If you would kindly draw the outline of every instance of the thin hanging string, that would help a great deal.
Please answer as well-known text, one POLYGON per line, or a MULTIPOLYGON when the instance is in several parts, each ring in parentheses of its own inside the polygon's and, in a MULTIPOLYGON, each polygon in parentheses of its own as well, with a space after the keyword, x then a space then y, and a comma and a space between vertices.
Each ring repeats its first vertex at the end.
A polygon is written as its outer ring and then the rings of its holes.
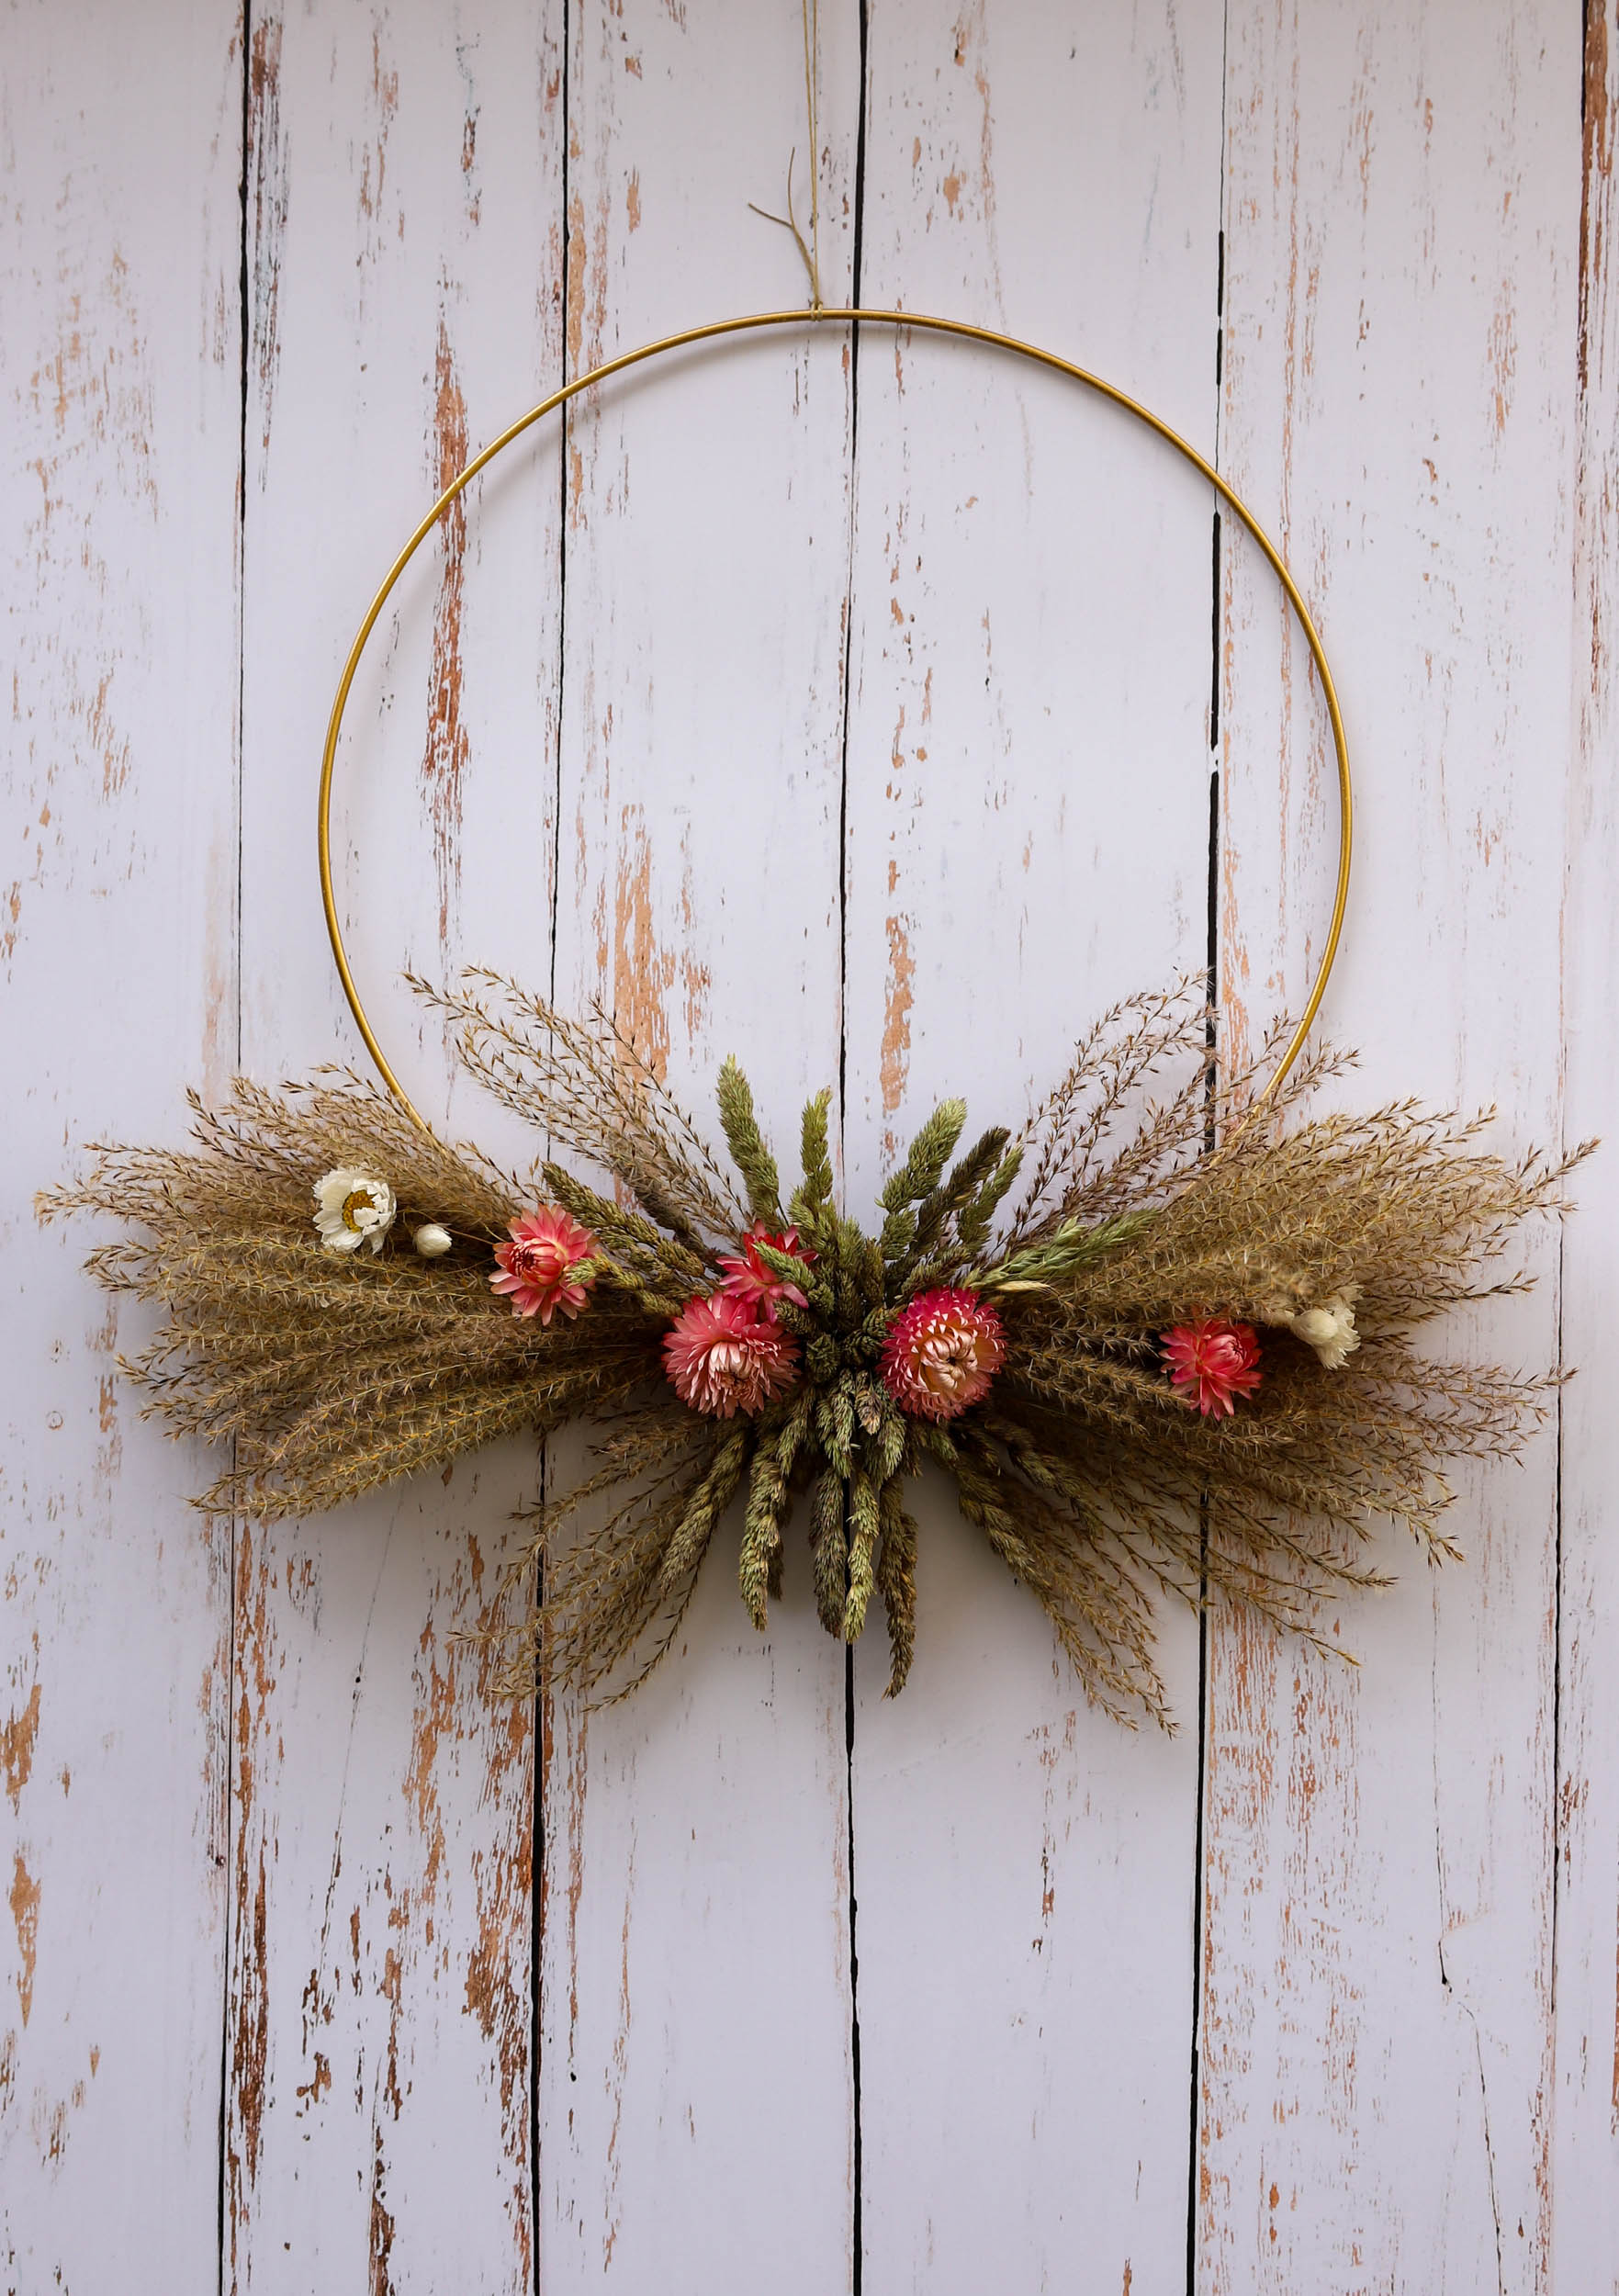
POLYGON ((797 223, 793 202, 793 175, 797 148, 790 153, 787 179, 786 216, 779 216, 748 201, 749 211, 790 232, 804 263, 810 287, 812 310, 818 313, 824 310, 819 266, 818 218, 818 150, 816 82, 818 57, 818 0, 802 0, 804 75, 809 150, 810 188, 810 236, 807 243, 797 223))
POLYGON ((811 215, 811 249, 809 268, 813 308, 819 310, 823 306, 819 269, 818 216, 818 143, 816 97, 816 84, 818 62, 818 0, 802 0, 804 55, 806 106, 809 142, 811 215))

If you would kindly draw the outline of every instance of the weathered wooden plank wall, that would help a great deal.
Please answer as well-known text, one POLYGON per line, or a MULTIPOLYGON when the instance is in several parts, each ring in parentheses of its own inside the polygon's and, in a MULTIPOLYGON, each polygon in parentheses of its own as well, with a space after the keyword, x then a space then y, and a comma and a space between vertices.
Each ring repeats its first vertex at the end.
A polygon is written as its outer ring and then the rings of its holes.
MULTIPOLYGON (((367 2286, 528 2286, 532 2257, 529 1875, 534 1840, 533 1717, 486 1701, 477 1663, 448 1637, 489 1603, 508 1514, 530 1488, 534 1461, 516 1445, 435 1482, 315 1523, 237 1532, 233 1617, 232 1866, 222 2241, 230 2284, 294 2290, 331 2277, 367 2286), (454 2178, 442 2172, 445 2107, 460 2130, 454 2178)), ((294 760, 318 753, 352 611, 379 579, 373 537, 396 533, 560 355, 560 10, 508 11, 474 34, 423 8, 373 15, 327 6, 250 13, 246 265, 251 285, 244 434, 242 1052, 255 1074, 293 1075, 339 1032, 294 760)), ((503 714, 556 686, 557 489, 534 481, 501 497, 480 526, 455 520, 376 652, 343 816, 342 872, 364 971, 397 1029, 410 1029, 396 978, 400 950, 432 974, 462 960, 464 918, 492 911, 529 928, 525 962, 545 951, 532 927, 550 832, 544 740, 525 723, 500 784, 476 770, 503 714)))
POLYGON ((118 2286, 139 2256, 153 2287, 209 2287, 216 2273, 219 2068, 229 1892, 225 1736, 230 1669, 229 1537, 205 1530, 184 1504, 203 1458, 152 1439, 118 1379, 114 1358, 134 1333, 76 1274, 84 1239, 37 1226, 31 1199, 82 1139, 177 1135, 181 1076, 219 1092, 236 1065, 239 343, 241 55, 230 9, 205 6, 138 18, 116 7, 10 12, 0 42, 0 149, 6 172, 0 263, 6 807, 0 908, 5 1064, 6 1433, 0 1475, 0 2280, 14 2290, 118 2286))
MULTIPOLYGON (((1558 1735, 1550 2177, 1552 2196, 1549 2285, 1606 2285, 1619 2269, 1619 1781, 1612 1753, 1619 1736, 1619 1671, 1612 1658, 1619 1625, 1619 1574, 1614 1549, 1615 1425, 1606 1369, 1619 1268, 1612 1186, 1588 1191, 1586 1210, 1560 1255, 1565 1357, 1586 1367, 1563 1399, 1560 1462, 1561 1529, 1557 1675, 1558 1735)), ((1564 944, 1565 1137, 1619 1136, 1619 1074, 1613 1056, 1614 1010, 1619 1007, 1619 911, 1613 895, 1619 867, 1619 282, 1615 278, 1615 131, 1619 125, 1619 11, 1608 0, 1587 9, 1573 507, 1574 556, 1573 738, 1566 809, 1568 895, 1564 944)))
MULTIPOLYGON (((565 597, 555 983, 568 1006, 602 996, 651 1048, 682 1104, 706 1109, 719 1062, 744 1044, 762 1114, 779 1139, 838 1064, 838 900, 843 602, 848 571, 849 387, 842 343, 767 338, 689 359, 578 407, 567 429, 562 577, 565 597)), ((549 1707, 545 1731, 545 1930, 540 1975, 540 2274, 545 2288, 770 2285, 793 2296, 847 2283, 854 2218, 844 1659, 819 1629, 803 1570, 761 1642, 720 1572, 705 1572, 674 1658, 631 1704, 586 1714, 572 1697, 549 1707)), ((779 11, 608 8, 574 13, 568 67, 568 372, 718 310, 794 302, 803 278, 790 240, 747 214, 745 198, 780 205, 786 153, 804 140, 802 84, 779 11)), ((823 11, 826 142, 819 194, 833 218, 850 205, 859 77, 853 9, 823 11)), ((829 262, 850 237, 848 220, 829 234, 829 262)))
MULTIPOLYGON (((211 1537, 184 1505, 201 1467, 131 1414, 110 1363, 129 1339, 29 1204, 85 1136, 179 1137, 182 1083, 294 1073, 355 1048, 320 935, 309 802, 332 681, 369 589, 434 486, 553 379, 673 325, 803 293, 791 242, 745 212, 805 183, 798 8, 538 0, 522 8, 32 5, 11 9, 0 57, 9 712, 0 923, 11 1090, 4 1235, 20 1279, 7 1326, 0 1726, 0 2251, 9 2289, 849 2289, 1619 2290, 1619 1801, 1610 1778, 1619 1593, 1609 1538, 1613 1242, 1599 1165, 1579 1225, 1530 1252, 1542 1286, 1468 1340, 1585 1368, 1524 1473, 1467 1482, 1459 1514, 1470 1566, 1344 1611, 1357 1674, 1229 1623, 1165 1622, 1177 1739, 1129 1739, 1084 1707, 1035 1609, 935 1498, 926 1503, 919 1658, 897 1705, 875 1639, 849 1665, 818 1632, 801 1567, 760 1641, 714 1569, 676 1660, 628 1708, 496 1710, 455 1625, 481 1612, 540 1461, 523 1445, 334 1520, 211 1537)), ((1250 1040, 1309 977, 1331 882, 1330 751, 1282 603, 1188 474, 1102 405, 958 346, 876 332, 755 342, 605 392, 493 473, 406 584, 355 694, 338 833, 356 967, 426 1107, 526 1154, 456 1084, 395 976, 481 959, 616 1005, 692 1100, 736 1048, 779 1133, 819 1082, 838 1081, 845 1185, 866 1201, 894 1141, 942 1088, 1016 1116, 1101 1004, 1210 956, 1250 1040)), ((1355 1092, 1498 1100, 1505 1137, 1613 1132, 1614 328, 1614 2, 1132 0, 1113 9, 824 0, 817 161, 826 290, 1001 323, 1090 362, 1160 408, 1267 516, 1320 612, 1341 676, 1364 797, 1360 875, 1330 1024, 1366 1050, 1355 1092)))
MULTIPOLYGON (((952 1090, 969 1094, 971 1128, 1020 1117, 1066 1064, 1078 983, 1088 1012, 1206 962, 1212 516, 1207 488, 1116 411, 1051 377, 964 355, 957 344, 866 337, 860 345, 849 810, 849 1182, 865 1202, 921 1111, 952 1090)), ((1196 1628, 1187 1617, 1166 1622, 1167 1660, 1184 1729, 1175 1741, 1130 1736, 1085 1707, 1047 1623, 938 1487, 923 1495, 917 1660, 903 1699, 885 1703, 886 1650, 873 1639, 859 1647, 853 1770, 865 2252, 871 2288, 1062 2286, 1080 2259, 1096 2288, 1175 2286, 1185 2274, 1197 1758, 1196 1628)), ((1206 451, 1213 449, 1220 191, 1220 12, 1178 24, 1158 8, 946 11, 886 0, 870 10, 862 300, 973 316, 1050 343, 1136 389, 1206 451)))
MULTIPOLYGON (((1361 795, 1361 870, 1332 1026, 1365 1050, 1347 1091, 1377 1102, 1412 1087, 1468 1106, 1495 1099, 1512 1138, 1559 1134, 1563 818, 1547 793, 1569 752, 1570 535, 1579 207, 1580 23, 1573 10, 1503 4, 1470 10, 1465 40, 1445 36, 1436 13, 1234 7, 1229 12, 1222 465, 1245 494, 1275 506, 1281 546, 1319 606, 1351 679, 1361 795)), ((1465 1477, 1457 1523, 1469 1567, 1433 1577, 1411 1569, 1375 1616, 1344 1615, 1338 1630, 1369 1663, 1357 1674, 1223 1622, 1210 1631, 1197 2245, 1208 2289, 1545 2287, 1550 2241, 1557 1448, 1543 1441, 1520 1475, 1465 1477)), ((1331 753, 1312 688, 1267 580, 1238 552, 1226 554, 1221 959, 1227 998, 1251 1031, 1303 989, 1329 867, 1331 753)), ((1556 1236, 1531 1244, 1540 1291, 1474 1322, 1478 1344, 1532 1360, 1556 1356, 1559 1305, 1556 1236)))

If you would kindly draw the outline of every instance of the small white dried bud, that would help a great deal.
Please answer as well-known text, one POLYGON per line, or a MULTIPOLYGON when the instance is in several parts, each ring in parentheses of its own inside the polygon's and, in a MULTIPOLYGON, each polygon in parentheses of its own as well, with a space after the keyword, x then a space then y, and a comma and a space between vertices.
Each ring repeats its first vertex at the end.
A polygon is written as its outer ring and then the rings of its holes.
POLYGON ((393 1192, 386 1182, 355 1168, 339 1167, 328 1172, 314 1187, 315 1221, 326 1250, 351 1254, 368 1242, 374 1254, 379 1252, 397 1212, 393 1192))
POLYGON ((1320 1305, 1309 1306, 1287 1319, 1290 1331, 1316 1352, 1323 1367, 1332 1371, 1342 1367, 1348 1356, 1359 1346, 1359 1337, 1355 1325, 1354 1306, 1359 1292, 1353 1286, 1346 1294, 1336 1294, 1320 1305))
POLYGON ((454 1239, 445 1228, 435 1222, 429 1222, 417 1227, 413 1233, 412 1240, 416 1252, 423 1257, 431 1259, 442 1256, 451 1250, 454 1239))

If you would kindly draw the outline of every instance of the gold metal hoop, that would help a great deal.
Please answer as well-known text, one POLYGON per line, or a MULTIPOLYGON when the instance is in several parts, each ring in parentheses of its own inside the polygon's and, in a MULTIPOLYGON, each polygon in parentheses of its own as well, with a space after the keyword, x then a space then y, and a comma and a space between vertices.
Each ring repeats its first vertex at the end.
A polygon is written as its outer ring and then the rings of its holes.
POLYGON ((330 815, 335 760, 343 714, 364 649, 392 591, 417 550, 467 486, 493 459, 545 417, 601 381, 669 353, 714 340, 767 329, 862 323, 951 336, 1004 351, 1067 377, 1113 403, 1152 431, 1201 474, 1257 544, 1285 591, 1310 650, 1329 713, 1336 756, 1340 820, 1339 858, 1333 909, 1323 955, 1309 1000, 1263 1097, 1273 1094, 1298 1059, 1319 1009, 1336 957, 1346 908, 1352 850, 1353 796, 1346 738, 1336 692, 1320 635, 1287 565, 1261 524, 1218 470, 1161 418, 1114 385, 1049 351, 1001 332, 961 321, 899 310, 816 306, 813 308, 745 315, 683 330, 609 359, 551 393, 492 441, 448 485, 409 538, 373 600, 349 651, 332 705, 322 761, 319 796, 318 850, 323 908, 335 964, 350 1010, 382 1079, 405 1111, 424 1130, 431 1129, 410 1101, 379 1047, 354 980, 337 913, 332 872, 330 815))

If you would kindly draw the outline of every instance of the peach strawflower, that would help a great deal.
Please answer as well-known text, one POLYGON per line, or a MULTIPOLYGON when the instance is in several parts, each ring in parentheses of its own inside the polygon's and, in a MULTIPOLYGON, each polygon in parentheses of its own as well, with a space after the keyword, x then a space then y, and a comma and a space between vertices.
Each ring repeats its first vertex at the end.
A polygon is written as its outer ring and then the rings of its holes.
POLYGON ((546 1205, 511 1222, 511 1242, 494 1247, 500 1271, 489 1278, 493 1290, 511 1296, 514 1314, 522 1318, 538 1314, 546 1327, 557 1307, 571 1320, 586 1303, 592 1277, 575 1277, 570 1271, 597 1252, 597 1239, 562 1210, 546 1205))
POLYGON ((738 1411, 754 1414, 793 1384, 797 1374, 798 1343, 766 1312, 761 1313, 750 1303, 722 1292, 693 1297, 677 1318, 663 1343, 668 1375, 684 1402, 701 1412, 730 1418, 738 1411))
POLYGON ((1253 1325, 1207 1318, 1187 1326, 1177 1326, 1163 1335, 1162 1344, 1173 1383, 1186 1402, 1209 1416, 1231 1415, 1238 1399, 1248 1399, 1261 1384, 1260 1348, 1253 1325))
POLYGON ((971 1289, 951 1288, 926 1291, 913 1300, 892 1325, 884 1344, 882 1373, 888 1390, 904 1412, 941 1422, 954 1417, 987 1394, 994 1376, 1005 1358, 1005 1345, 997 1311, 971 1289))
POLYGON ((719 1265, 728 1272, 719 1289, 726 1296, 768 1308, 777 1298, 785 1298, 800 1308, 807 1307, 807 1297, 796 1284, 778 1277, 759 1256, 758 1246, 761 1243, 781 1253, 791 1255, 809 1266, 817 1256, 813 1250, 800 1244, 796 1227, 789 1227, 780 1233, 771 1232, 760 1220, 741 1239, 741 1255, 720 1258, 719 1265))

